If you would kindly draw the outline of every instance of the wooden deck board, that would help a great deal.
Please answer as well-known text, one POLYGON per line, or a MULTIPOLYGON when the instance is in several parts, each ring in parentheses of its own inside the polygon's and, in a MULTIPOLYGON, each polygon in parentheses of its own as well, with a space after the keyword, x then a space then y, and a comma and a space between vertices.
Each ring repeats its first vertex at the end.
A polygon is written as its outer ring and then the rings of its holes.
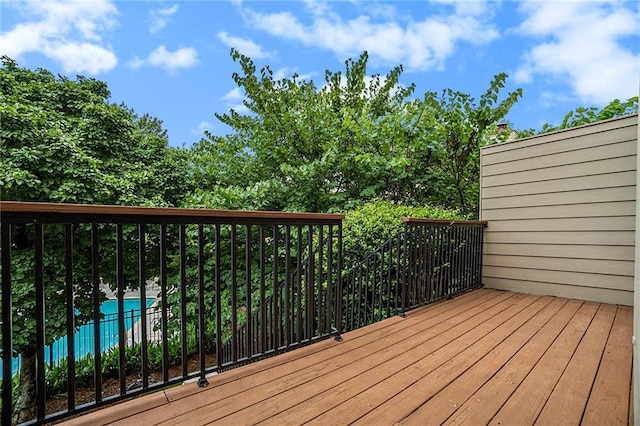
POLYGON ((619 307, 610 333, 591 394, 589 398, 583 419, 583 423, 588 425, 617 424, 626 424, 628 420, 629 394, 628 389, 631 384, 632 354, 628 350, 628 335, 632 332, 633 310, 628 307, 619 307))
POLYGON ((478 389, 494 376, 495 372, 509 367, 523 368, 527 365, 531 366, 536 363, 562 330, 566 323, 580 307, 581 302, 570 301, 544 323, 534 335, 527 340, 528 333, 520 333, 516 331, 505 339, 502 343, 486 355, 448 386, 407 417, 403 423, 410 424, 441 424, 451 415, 478 389))
MULTIPOLYGON (((426 339, 422 337, 408 347, 399 345, 395 356, 382 356, 372 347, 371 356, 377 360, 377 367, 367 369, 357 376, 352 377, 335 387, 322 389, 322 392, 305 401, 304 405, 289 408, 286 412, 282 412, 277 418, 291 424, 299 424, 311 420, 317 415, 318 411, 329 410, 346 400, 350 400, 365 391, 392 377, 404 369, 414 369, 425 375, 425 370, 419 367, 419 363, 421 359, 429 357, 431 366, 443 363, 455 354, 451 341, 465 334, 468 346, 471 342, 468 338, 468 332, 474 328, 473 322, 467 320, 473 316, 477 320, 487 319, 505 310, 509 303, 501 298, 495 298, 490 301, 495 306, 489 307, 488 302, 477 307, 481 310, 474 308, 455 316, 457 325, 443 327, 439 335, 426 339), (440 350, 447 347, 446 351, 440 350)), ((344 414, 339 414, 339 418, 346 419, 344 414)))
MULTIPOLYGON (((405 321, 405 326, 397 330, 392 330, 383 338, 372 339, 355 350, 343 353, 341 357, 332 359, 332 364, 312 369, 310 377, 298 372, 304 368, 291 367, 290 375, 291 379, 276 385, 266 381, 263 386, 253 388, 250 396, 244 398, 239 406, 227 405, 220 411, 213 411, 205 407, 201 410, 192 411, 188 413, 189 420, 201 423, 222 419, 230 425, 242 421, 250 424, 258 422, 276 414, 284 408, 302 402, 327 388, 333 388, 349 378, 377 368, 382 359, 389 359, 415 348, 435 335, 446 332, 456 323, 465 322, 465 312, 460 309, 451 309, 427 318, 415 315, 420 321, 405 321), (304 390, 299 388, 304 385, 304 390), (258 404, 261 409, 256 409, 258 404)), ((325 359, 313 357, 306 362, 317 365, 325 363, 325 359)), ((498 294, 486 302, 491 304, 494 299, 501 299, 509 296, 498 294)), ((482 309, 473 305, 467 312, 482 309)))
POLYGON ((567 301, 555 299, 540 309, 540 305, 544 304, 544 300, 539 304, 533 303, 530 309, 513 316, 510 320, 497 327, 483 338, 431 373, 411 385, 400 389, 398 394, 359 420, 361 424, 366 424, 378 419, 384 422, 393 423, 401 421, 409 416, 423 404, 463 374, 479 360, 489 354, 493 356, 507 356, 521 346, 529 338, 531 333, 537 330, 551 318, 567 301))
POLYGON ((492 378, 461 405, 454 416, 446 421, 447 424, 485 424, 489 422, 513 394, 525 380, 534 385, 528 392, 521 392, 526 396, 539 390, 539 380, 552 389, 555 382, 554 373, 564 371, 565 365, 562 360, 568 360, 580 341, 598 308, 596 304, 587 304, 582 305, 578 312, 563 331, 558 340, 567 344, 553 343, 539 362, 528 355, 524 348, 517 354, 522 356, 516 356, 511 360, 492 378))
POLYGON ((615 317, 615 306, 609 305, 600 305, 599 309, 569 362, 566 368, 547 401, 536 422, 539 425, 547 425, 551 424, 564 425, 578 424, 581 420, 593 383, 608 336, 615 317), (561 417, 557 413, 562 413, 561 417))
MULTIPOLYGON (((445 329, 442 333, 427 341, 422 341, 415 345, 413 350, 405 350, 395 357, 382 359, 375 353, 371 354, 380 360, 378 368, 370 369, 359 376, 344 382, 339 386, 327 390, 311 399, 303 406, 293 407, 278 417, 295 424, 300 424, 316 417, 319 411, 329 411, 336 407, 340 406, 342 402, 350 400, 371 389, 389 379, 404 369, 413 369, 425 375, 428 371, 421 367, 420 363, 422 359, 429 357, 431 366, 436 366, 445 362, 454 355, 456 350, 450 342, 464 335, 465 347, 473 343, 468 333, 475 328, 474 323, 467 320, 471 318, 478 320, 500 314, 511 302, 502 297, 493 299, 478 306, 479 310, 474 308, 460 314, 456 315, 457 324, 445 329)), ((353 416, 355 411, 350 409, 351 413, 327 413, 328 416, 335 416, 346 420, 348 415, 353 416)), ((384 387, 393 387, 394 383, 384 383, 384 387)), ((367 408, 371 406, 372 399, 368 398, 367 408)))
POLYGON ((407 319, 395 317, 343 335, 344 341, 327 340, 210 377, 208 387, 200 388, 191 383, 126 402, 70 420, 67 424, 292 424, 393 424, 400 422, 415 424, 534 424, 580 424, 626 424, 632 419, 630 411, 632 308, 482 289, 450 300, 408 312, 407 319))
MULTIPOLYGON (((257 404, 279 392, 304 384, 314 377, 323 377, 323 373, 328 373, 351 363, 356 359, 360 359, 370 353, 372 344, 378 345, 378 349, 386 343, 388 347, 396 342, 389 340, 390 335, 410 345, 415 335, 421 333, 424 329, 443 319, 448 320, 460 314, 465 306, 463 302, 459 307, 447 309, 448 304, 443 304, 440 308, 430 312, 431 318, 420 317, 421 321, 395 323, 385 327, 385 321, 349 334, 351 345, 340 345, 330 341, 326 341, 251 365, 255 371, 247 376, 242 370, 246 367, 230 371, 210 379, 210 384, 204 391, 208 396, 196 404, 189 400, 173 405, 172 409, 158 414, 153 421, 161 421, 172 418, 177 419, 179 415, 185 411, 186 406, 190 406, 189 416, 194 419, 198 419, 201 413, 208 419, 227 416, 251 404, 257 404), (280 357, 293 358, 289 363, 277 363, 277 372, 266 366, 277 362, 280 357), (321 352, 315 351, 304 355, 302 351, 308 352, 318 345, 331 345, 330 349, 321 352), (233 402, 212 410, 208 408, 210 404, 223 400, 233 402), (232 400, 235 394, 245 392, 247 388, 253 391, 243 398, 232 400), (298 373, 311 365, 319 366, 307 373, 298 373), (327 364, 323 359, 330 359, 332 364, 327 364), (259 368, 260 364, 265 364, 264 368, 259 368), (234 376, 238 376, 237 380, 231 380, 234 376), (273 382, 279 379, 279 384, 273 382)), ((487 300, 504 298, 508 295, 495 292, 486 294, 487 300)), ((138 420, 147 417, 146 412, 135 418, 126 420, 138 420)))
POLYGON ((509 403, 504 405, 491 420, 491 424, 504 424, 516 416, 526 424, 534 423, 580 341, 598 308, 597 304, 585 304, 567 323, 563 330, 549 347, 548 351, 539 359, 528 373, 524 380, 519 383, 514 392, 508 399, 509 403))

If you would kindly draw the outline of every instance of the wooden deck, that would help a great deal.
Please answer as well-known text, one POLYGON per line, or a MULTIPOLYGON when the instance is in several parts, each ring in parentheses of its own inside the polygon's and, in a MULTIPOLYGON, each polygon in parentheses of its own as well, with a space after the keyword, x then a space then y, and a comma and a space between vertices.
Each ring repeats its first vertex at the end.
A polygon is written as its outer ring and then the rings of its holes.
POLYGON ((537 296, 482 289, 463 295, 458 298, 411 311, 405 319, 396 317, 343 335, 344 342, 328 340, 211 377, 209 386, 201 389, 192 383, 126 402, 70 420, 68 424, 174 424, 195 425, 215 423, 229 425, 257 424, 292 425, 307 423, 320 425, 349 424, 475 424, 542 425, 577 424, 605 425, 633 424, 631 388, 632 349, 632 308, 542 296, 537 296))

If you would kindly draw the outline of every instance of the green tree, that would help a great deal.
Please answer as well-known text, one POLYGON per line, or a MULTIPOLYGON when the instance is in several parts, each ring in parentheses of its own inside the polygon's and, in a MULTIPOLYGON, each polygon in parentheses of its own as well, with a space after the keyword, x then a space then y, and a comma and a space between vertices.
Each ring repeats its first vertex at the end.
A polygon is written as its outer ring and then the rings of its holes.
POLYGON ((541 130, 537 132, 533 129, 518 131, 518 137, 521 138, 570 128, 624 116, 638 112, 638 96, 629 98, 625 102, 615 99, 604 107, 600 109, 596 107, 579 107, 565 115, 561 124, 555 126, 548 123, 544 124, 541 130))
POLYGON ((430 100, 429 106, 435 114, 436 120, 435 131, 432 137, 436 161, 428 165, 433 177, 432 183, 437 185, 436 198, 430 198, 440 205, 455 207, 468 214, 477 215, 480 171, 479 156, 480 148, 490 143, 489 136, 496 133, 496 124, 505 117, 511 108, 523 94, 521 88, 509 93, 499 102, 499 92, 504 87, 507 76, 504 72, 494 76, 489 87, 476 104, 474 98, 467 94, 449 89, 444 91, 439 101, 430 100))
MULTIPOLYGON (((19 67, 13 60, 3 56, 0 71, 0 113, 2 120, 0 135, 0 194, 1 200, 160 206, 179 205, 191 187, 187 151, 169 147, 166 133, 160 121, 146 115, 138 117, 123 105, 109 103, 110 92, 104 82, 79 76, 74 80, 55 76, 42 68, 35 71, 19 67)), ((34 303, 33 226, 22 225, 14 227, 12 257, 15 268, 12 272, 14 351, 22 357, 18 398, 14 411, 14 422, 23 422, 33 418, 36 349, 34 303)), ((46 344, 66 334, 65 311, 64 275, 62 227, 45 226, 45 252, 46 344)), ((81 227, 74 232, 74 287, 75 309, 79 311, 77 326, 91 318, 91 266, 89 253, 90 235, 81 227)), ((107 255, 108 248, 103 248, 102 259, 112 259, 113 253, 107 255)), ((104 275, 113 266, 102 268, 104 275)))
POLYGON ((395 67, 385 75, 367 76, 368 55, 365 51, 357 60, 347 59, 344 72, 326 71, 322 86, 316 86, 313 81, 300 80, 298 76, 276 80, 267 65, 258 72, 251 58, 232 50, 232 59, 240 64, 241 72, 233 74, 233 79, 246 96, 244 104, 250 113, 241 114, 234 110, 216 117, 235 131, 225 136, 208 135, 192 148, 199 189, 191 200, 194 204, 221 207, 308 211, 344 211, 376 198, 414 204, 444 203, 448 206, 474 212, 477 195, 469 195, 477 188, 478 152, 491 125, 503 117, 520 95, 520 89, 508 95, 504 101, 497 101, 507 75, 498 74, 477 106, 469 95, 447 90, 441 97, 429 91, 420 99, 413 98, 415 85, 403 86, 400 82, 402 66, 395 67))
POLYGON ((326 71, 324 87, 317 88, 312 81, 301 81, 298 76, 275 80, 269 67, 263 68, 258 75, 251 59, 232 50, 232 58, 240 63, 243 72, 232 75, 234 80, 246 94, 245 106, 250 110, 250 114, 240 114, 235 111, 216 116, 236 132, 221 138, 210 135, 194 146, 196 170, 205 190, 199 196, 210 204, 231 207, 242 206, 261 209, 317 211, 342 210, 381 191, 378 187, 388 185, 392 169, 403 166, 386 162, 392 151, 401 151, 402 146, 394 146, 388 123, 404 106, 403 100, 413 92, 413 86, 402 88, 397 85, 402 67, 395 68, 386 77, 376 76, 366 81, 366 53, 356 61, 347 60, 345 74, 326 71))

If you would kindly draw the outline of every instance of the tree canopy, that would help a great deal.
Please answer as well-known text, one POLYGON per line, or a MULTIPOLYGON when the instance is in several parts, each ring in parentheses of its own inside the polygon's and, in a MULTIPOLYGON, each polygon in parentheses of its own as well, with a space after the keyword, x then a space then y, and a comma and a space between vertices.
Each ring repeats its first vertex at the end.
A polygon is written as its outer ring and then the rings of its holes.
POLYGON ((178 205, 191 189, 186 152, 169 146, 167 136, 160 120, 147 116, 138 117, 126 106, 109 103, 110 92, 104 82, 79 76, 74 80, 56 76, 43 69, 34 71, 20 67, 9 58, 3 56, 0 77, 2 127, 0 131, 0 184, 1 200, 63 202, 97 204, 152 205, 178 205))
POLYGON ((403 86, 400 82, 402 66, 395 67, 384 76, 367 74, 368 55, 365 51, 358 59, 345 61, 345 72, 326 71, 323 84, 319 86, 296 75, 278 80, 267 65, 259 71, 250 58, 232 50, 231 57, 242 69, 233 75, 233 79, 246 96, 244 105, 249 112, 243 113, 233 110, 226 114, 217 114, 218 119, 233 129, 233 133, 223 136, 208 135, 193 147, 196 180, 200 185, 191 200, 193 204, 219 207, 322 212, 344 211, 376 198, 410 204, 440 204, 474 214, 477 202, 478 153, 495 123, 505 115, 521 95, 519 89, 499 101, 500 90, 505 86, 506 74, 497 74, 477 104, 470 95, 447 89, 441 96, 429 91, 419 98, 414 97, 415 85, 403 86))

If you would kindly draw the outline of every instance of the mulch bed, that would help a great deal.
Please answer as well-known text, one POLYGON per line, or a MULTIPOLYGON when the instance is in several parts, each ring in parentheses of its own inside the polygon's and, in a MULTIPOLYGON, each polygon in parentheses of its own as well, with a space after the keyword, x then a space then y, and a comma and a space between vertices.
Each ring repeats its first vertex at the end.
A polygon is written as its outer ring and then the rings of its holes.
MULTIPOLYGON (((47 415, 67 410, 67 395, 60 395, 49 399, 46 403, 46 411, 47 415)), ((75 397, 76 399, 76 406, 78 406, 95 401, 95 391, 93 385, 76 389, 75 397)), ((120 391, 119 378, 110 378, 105 380, 102 387, 103 393, 103 398, 111 396, 118 395, 120 391)), ((188 358, 187 365, 187 371, 192 372, 199 371, 199 355, 194 355, 188 358)), ((169 378, 181 377, 182 373, 182 367, 180 363, 169 367, 169 378)), ((162 381, 162 371, 154 371, 149 374, 149 384, 162 381)), ((140 382, 140 374, 136 372, 126 376, 126 381, 127 385, 134 384, 140 382)), ((205 365, 210 366, 215 365, 215 355, 208 353, 205 357, 205 365)))

